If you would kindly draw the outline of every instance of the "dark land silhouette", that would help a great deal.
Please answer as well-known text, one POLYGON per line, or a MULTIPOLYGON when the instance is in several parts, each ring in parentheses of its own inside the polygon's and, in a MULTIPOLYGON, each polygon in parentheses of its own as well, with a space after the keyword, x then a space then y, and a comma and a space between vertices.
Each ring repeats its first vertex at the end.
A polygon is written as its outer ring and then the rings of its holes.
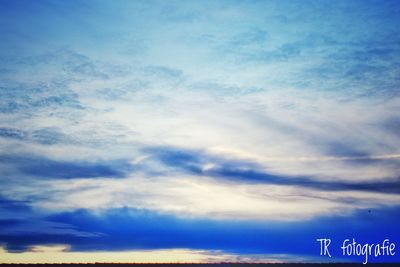
POLYGON ((340 267, 349 267, 362 266, 373 267, 377 266, 382 267, 400 267, 400 263, 370 263, 366 264, 358 263, 85 263, 65 263, 61 264, 0 264, 0 267, 13 266, 24 266, 47 267, 52 267, 50 266, 59 267, 91 267, 89 266, 98 267, 96 266, 105 267, 109 266, 124 267, 340 267))

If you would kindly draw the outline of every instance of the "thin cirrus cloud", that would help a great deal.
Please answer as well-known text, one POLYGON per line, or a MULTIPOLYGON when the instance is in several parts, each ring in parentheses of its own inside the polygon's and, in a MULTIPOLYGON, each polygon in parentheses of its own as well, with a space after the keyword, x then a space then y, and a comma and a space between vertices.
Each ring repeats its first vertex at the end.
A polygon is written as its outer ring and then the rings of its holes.
POLYGON ((390 222, 398 217, 400 141, 398 84, 399 66, 398 2, 393 1, 377 4, 363 1, 311 2, 307 4, 295 1, 242 2, 209 1, 161 2, 157 1, 115 2, 99 1, 92 3, 77 1, 62 3, 47 1, 1 1, 0 31, 4 39, 0 45, 0 181, 2 186, 0 243, 8 251, 26 251, 36 246, 57 244, 75 251, 110 251, 150 249, 185 249, 232 256, 273 258, 283 254, 289 260, 304 258, 313 260, 313 243, 320 233, 332 233, 340 238, 352 233, 378 241, 379 235, 368 235, 375 228, 394 238, 399 232, 390 222), (285 247, 289 240, 303 246, 285 247), (355 223, 346 230, 350 220, 355 223), (378 221, 379 215, 388 221, 378 221), (23 229, 32 228, 29 234, 23 229))

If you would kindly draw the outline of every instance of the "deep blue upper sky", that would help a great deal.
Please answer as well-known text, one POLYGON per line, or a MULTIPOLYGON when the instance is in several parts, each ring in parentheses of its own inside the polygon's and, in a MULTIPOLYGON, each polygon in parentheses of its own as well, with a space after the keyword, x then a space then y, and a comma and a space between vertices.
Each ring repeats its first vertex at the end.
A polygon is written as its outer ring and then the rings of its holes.
MULTIPOLYGON (((341 261, 346 260, 362 261, 360 257, 344 258, 339 250, 342 240, 355 238, 361 242, 376 243, 388 238, 400 247, 400 231, 396 223, 400 217, 400 23, 400 1, 142 1, 54 1, 0 1, 0 246, 10 252, 34 251, 39 246, 65 245, 72 251, 93 252, 137 250, 182 249, 200 251, 206 255, 227 255, 229 260, 341 261), (334 258, 319 257, 319 245, 316 238, 332 238, 334 258)), ((393 257, 370 258, 370 261, 400 261, 399 252, 393 257)))

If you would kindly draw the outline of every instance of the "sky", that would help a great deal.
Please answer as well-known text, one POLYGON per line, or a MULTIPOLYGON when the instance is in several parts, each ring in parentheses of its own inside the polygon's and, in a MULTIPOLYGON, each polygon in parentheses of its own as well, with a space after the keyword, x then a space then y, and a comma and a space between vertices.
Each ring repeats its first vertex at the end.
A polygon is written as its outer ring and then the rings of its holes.
POLYGON ((378 244, 387 239, 396 244, 396 254, 392 256, 370 257, 369 262, 400 262, 400 175, 400 1, 341 0, 190 1, 22 0, 16 1, 0 0, 0 262, 316 262, 363 261, 363 257, 342 255, 340 247, 346 238, 364 244, 378 244), (319 238, 329 238, 332 257, 320 255, 319 238))

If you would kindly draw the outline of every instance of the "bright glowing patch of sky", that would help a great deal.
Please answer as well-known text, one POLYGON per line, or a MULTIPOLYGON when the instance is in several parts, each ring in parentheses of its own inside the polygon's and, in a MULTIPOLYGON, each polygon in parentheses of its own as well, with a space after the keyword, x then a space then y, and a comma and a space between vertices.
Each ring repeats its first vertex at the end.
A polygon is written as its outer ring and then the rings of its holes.
MULTIPOLYGON (((64 260, 71 261, 72 253, 98 253, 98 260, 109 254, 110 261, 134 251, 152 251, 166 261, 174 261, 176 252, 184 259, 201 261, 214 260, 208 255, 236 260, 318 260, 319 248, 316 238, 330 237, 336 240, 355 237, 373 243, 387 237, 399 242, 399 229, 393 222, 399 219, 400 187, 400 99, 399 88, 400 66, 400 5, 398 1, 53 1, 12 1, 0 0, 0 171, 0 244, 5 249, 2 253, 20 252, 6 257, 17 259, 36 253, 31 247, 64 246, 71 250, 64 260)), ((390 257, 377 260, 394 261, 390 257)))

